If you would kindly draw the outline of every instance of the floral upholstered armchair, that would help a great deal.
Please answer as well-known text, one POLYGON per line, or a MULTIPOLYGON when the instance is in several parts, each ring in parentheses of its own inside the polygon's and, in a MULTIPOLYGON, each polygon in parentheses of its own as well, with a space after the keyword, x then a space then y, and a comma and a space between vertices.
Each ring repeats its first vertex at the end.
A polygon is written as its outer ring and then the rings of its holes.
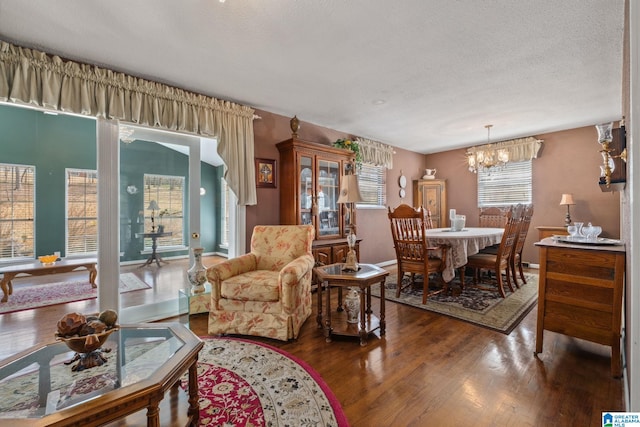
POLYGON ((297 337, 301 326, 310 315, 312 310, 311 287, 312 270, 314 265, 311 249, 314 233, 313 225, 300 226, 287 225, 283 226, 254 226, 251 242, 251 252, 207 268, 207 276, 212 288, 208 327, 209 334, 234 334, 262 336, 286 341, 297 337))

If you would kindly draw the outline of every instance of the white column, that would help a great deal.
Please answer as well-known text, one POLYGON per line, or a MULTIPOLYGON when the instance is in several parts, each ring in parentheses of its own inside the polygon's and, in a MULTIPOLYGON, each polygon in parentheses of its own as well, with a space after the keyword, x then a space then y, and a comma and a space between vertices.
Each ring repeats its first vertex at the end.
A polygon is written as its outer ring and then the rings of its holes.
POLYGON ((189 245, 189 265, 193 264, 194 260, 192 248, 201 247, 200 239, 201 235, 200 224, 201 198, 200 194, 201 180, 201 143, 199 138, 193 141, 189 147, 189 187, 188 191, 189 197, 189 221, 188 225, 189 245))
POLYGON ((119 127, 117 122, 103 119, 98 119, 96 124, 98 185, 98 289, 99 310, 113 309, 120 313, 119 286, 119 242, 120 238, 119 191, 120 176, 119 155, 119 127))

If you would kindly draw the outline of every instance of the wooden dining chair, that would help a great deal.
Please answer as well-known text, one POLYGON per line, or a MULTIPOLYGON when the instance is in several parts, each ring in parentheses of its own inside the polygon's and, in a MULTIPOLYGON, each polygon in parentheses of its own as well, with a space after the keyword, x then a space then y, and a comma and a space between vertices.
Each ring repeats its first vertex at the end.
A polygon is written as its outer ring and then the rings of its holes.
POLYGON ((479 217, 479 227, 483 227, 504 228, 506 223, 506 215, 510 208, 511 207, 486 207, 480 208, 479 217))
POLYGON ((430 209, 422 208, 423 214, 424 212, 424 217, 425 229, 433 229, 434 227, 430 209))
POLYGON ((522 253, 530 225, 533 213, 533 205, 529 204, 524 207, 516 241, 514 245, 510 259, 510 269, 515 285, 519 288, 520 286, 517 280, 517 273, 519 274, 523 284, 527 283, 524 275, 522 263, 522 253), (516 267, 518 271, 516 273, 516 267))
POLYGON ((388 214, 397 259, 398 279, 396 297, 399 297, 402 289, 402 280, 405 273, 411 273, 411 282, 408 286, 415 285, 415 274, 423 274, 423 294, 422 303, 425 304, 429 296, 433 296, 446 290, 446 285, 442 279, 441 273, 444 269, 448 251, 448 247, 444 245, 432 247, 428 246, 425 234, 430 217, 422 208, 414 208, 406 204, 402 204, 392 211, 388 206, 388 214), (434 273, 438 274, 442 285, 439 289, 429 290, 429 276, 434 273))
POLYGON ((463 287, 466 286, 464 279, 464 271, 465 267, 473 270, 473 285, 481 289, 496 290, 495 287, 488 288, 479 284, 480 274, 480 270, 486 270, 492 272, 495 276, 496 285, 498 291, 503 298, 507 297, 502 283, 505 278, 509 288, 513 293, 515 290, 511 283, 510 266, 510 258, 518 235, 520 223, 522 219, 522 205, 517 205, 507 212, 505 229, 499 246, 496 254, 486 253, 479 253, 469 256, 466 266, 461 269, 461 283, 463 287))

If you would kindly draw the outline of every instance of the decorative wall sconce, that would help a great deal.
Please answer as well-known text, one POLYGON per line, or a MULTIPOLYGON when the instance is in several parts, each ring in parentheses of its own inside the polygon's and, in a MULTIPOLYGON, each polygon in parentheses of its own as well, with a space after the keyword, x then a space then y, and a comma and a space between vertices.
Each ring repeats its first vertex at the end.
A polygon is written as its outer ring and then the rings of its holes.
MULTIPOLYGON (((623 143, 620 148, 616 148, 612 147, 612 143, 614 139, 613 134, 613 122, 596 125, 596 127, 598 134, 598 141, 601 145, 600 153, 601 153, 603 160, 603 165, 600 166, 601 171, 600 178, 601 176, 600 182, 604 181, 607 189, 610 188, 612 181, 612 175, 615 170, 615 164, 614 159, 622 159, 626 164, 627 158, 627 153, 626 148, 623 143), (621 149, 622 151, 617 155, 611 154, 621 149)), ((621 122, 621 138, 624 138, 624 118, 621 122)))

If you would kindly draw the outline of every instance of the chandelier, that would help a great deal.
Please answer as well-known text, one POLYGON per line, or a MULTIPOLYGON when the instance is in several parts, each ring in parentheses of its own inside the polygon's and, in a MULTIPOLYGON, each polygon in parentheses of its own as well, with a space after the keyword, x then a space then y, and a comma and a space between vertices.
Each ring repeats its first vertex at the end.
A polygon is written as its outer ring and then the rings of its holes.
POLYGON ((493 168, 498 168, 503 166, 509 162, 509 153, 506 149, 498 148, 490 143, 490 130, 493 125, 484 125, 487 130, 487 144, 483 146, 473 147, 466 152, 469 171, 476 173, 479 171, 487 170, 493 168))
POLYGON ((120 125, 119 132, 119 139, 124 143, 128 144, 132 143, 135 139, 136 138, 132 135, 134 134, 134 129, 130 127, 122 125, 120 125))

